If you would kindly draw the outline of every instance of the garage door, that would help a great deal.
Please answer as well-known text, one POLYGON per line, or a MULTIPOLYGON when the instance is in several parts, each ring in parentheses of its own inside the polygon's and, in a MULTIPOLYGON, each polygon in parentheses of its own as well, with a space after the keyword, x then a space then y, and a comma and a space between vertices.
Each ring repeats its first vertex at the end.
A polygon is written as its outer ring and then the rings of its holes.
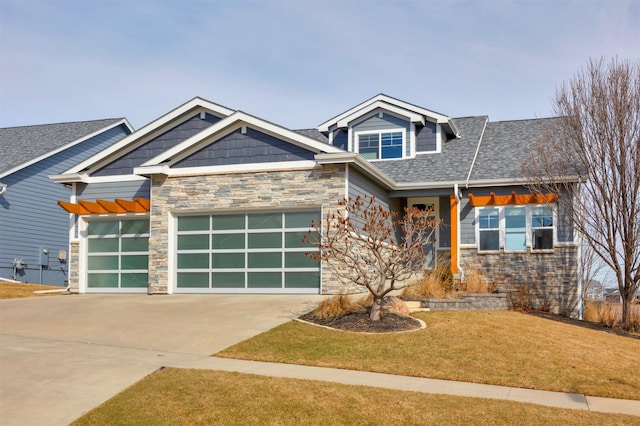
POLYGON ((147 292, 148 286, 148 258, 149 218, 137 219, 95 220, 88 222, 87 235, 88 250, 87 257, 87 291, 102 292, 108 291, 125 292, 147 292))
POLYGON ((304 253, 316 251, 314 246, 302 242, 303 237, 310 229, 311 222, 320 220, 320 211, 287 211, 283 212, 269 212, 180 216, 177 220, 176 293, 214 292, 279 293, 318 293, 320 289, 320 267, 319 262, 309 258, 304 253))

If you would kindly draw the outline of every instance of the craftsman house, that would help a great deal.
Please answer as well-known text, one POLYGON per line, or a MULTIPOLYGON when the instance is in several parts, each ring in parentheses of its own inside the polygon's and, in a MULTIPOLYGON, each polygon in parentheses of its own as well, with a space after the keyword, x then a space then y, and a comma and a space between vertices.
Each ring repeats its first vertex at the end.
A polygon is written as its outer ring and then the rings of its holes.
POLYGON ((69 190, 51 181, 47 176, 61 173, 81 161, 97 153, 131 133, 133 129, 124 118, 4 128, 0 128, 0 144, 2 155, 0 159, 0 280, 8 280, 64 286, 68 278, 69 216, 56 205, 56 201, 69 197, 69 190))
POLYGON ((563 313, 578 313, 578 240, 571 227, 563 222, 552 195, 536 198, 523 187, 519 162, 545 130, 554 125, 555 119, 490 122, 487 116, 454 118, 380 94, 310 129, 293 131, 240 111, 236 111, 199 98, 191 100, 69 170, 51 177, 55 182, 71 186, 71 199, 58 202, 72 216, 71 287, 76 292, 143 292, 151 294, 190 293, 333 293, 345 290, 322 265, 304 255, 313 248, 301 242, 312 221, 320 219, 344 197, 372 194, 385 206, 400 211, 406 206, 430 208, 444 223, 433 241, 427 241, 428 267, 433 267, 438 259, 448 259, 452 272, 461 279, 469 269, 481 271, 488 279, 498 280, 502 288, 536 282, 536 290, 552 296, 563 313))

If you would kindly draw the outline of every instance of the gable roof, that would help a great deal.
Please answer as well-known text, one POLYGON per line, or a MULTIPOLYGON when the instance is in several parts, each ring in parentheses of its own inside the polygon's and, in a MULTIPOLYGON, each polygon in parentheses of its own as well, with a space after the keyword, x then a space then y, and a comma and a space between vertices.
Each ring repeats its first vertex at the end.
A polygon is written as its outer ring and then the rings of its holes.
POLYGON ((407 117, 412 122, 418 122, 424 125, 424 120, 427 119, 442 125, 446 132, 456 137, 459 137, 459 132, 454 122, 447 116, 400 100, 381 93, 354 107, 338 115, 319 125, 317 128, 320 132, 328 132, 331 127, 336 126, 339 128, 346 127, 355 120, 379 108, 407 117))
POLYGON ((225 117, 233 113, 233 110, 198 97, 197 96, 146 125, 106 149, 71 168, 60 175, 52 176, 53 180, 60 183, 82 181, 81 175, 88 170, 103 164, 110 159, 114 159, 124 154, 128 148, 137 143, 156 134, 160 130, 164 130, 173 123, 177 123, 184 117, 197 111, 209 112, 220 116, 225 117))
POLYGON ((130 131, 134 130, 125 118, 72 122, 5 128, 0 128, 0 142, 3 154, 0 158, 0 178, 8 175, 84 141, 98 134, 120 125, 125 125, 130 131))
POLYGON ((198 150, 213 143, 220 137, 243 126, 249 126, 315 153, 341 153, 345 150, 307 136, 303 133, 293 131, 251 115, 241 111, 237 111, 173 147, 150 159, 134 169, 135 174, 167 173, 171 166, 198 150))

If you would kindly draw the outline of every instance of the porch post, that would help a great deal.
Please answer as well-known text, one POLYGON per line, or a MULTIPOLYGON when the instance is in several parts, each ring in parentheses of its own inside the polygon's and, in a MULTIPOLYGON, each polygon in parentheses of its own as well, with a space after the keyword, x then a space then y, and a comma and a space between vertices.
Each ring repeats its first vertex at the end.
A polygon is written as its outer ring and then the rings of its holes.
POLYGON ((451 252, 451 272, 455 274, 459 273, 458 266, 458 228, 459 224, 458 209, 458 202, 457 198, 455 194, 450 194, 450 213, 451 223, 450 230, 451 252))

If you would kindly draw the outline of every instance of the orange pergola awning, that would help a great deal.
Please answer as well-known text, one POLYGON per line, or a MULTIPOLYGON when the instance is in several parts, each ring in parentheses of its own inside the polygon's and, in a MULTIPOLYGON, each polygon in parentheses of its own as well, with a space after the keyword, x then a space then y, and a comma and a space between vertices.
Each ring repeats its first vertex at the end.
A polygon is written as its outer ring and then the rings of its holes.
POLYGON ((471 193, 468 194, 471 206, 503 205, 518 204, 531 204, 552 203, 557 201, 555 194, 517 194, 514 192, 508 195, 497 195, 492 191, 489 196, 475 196, 471 193))
POLYGON ((77 204, 62 201, 58 201, 57 204, 69 213, 81 215, 118 213, 142 213, 150 211, 150 200, 143 198, 134 198, 133 201, 121 199, 116 199, 113 201, 99 199, 95 202, 79 200, 77 204))

